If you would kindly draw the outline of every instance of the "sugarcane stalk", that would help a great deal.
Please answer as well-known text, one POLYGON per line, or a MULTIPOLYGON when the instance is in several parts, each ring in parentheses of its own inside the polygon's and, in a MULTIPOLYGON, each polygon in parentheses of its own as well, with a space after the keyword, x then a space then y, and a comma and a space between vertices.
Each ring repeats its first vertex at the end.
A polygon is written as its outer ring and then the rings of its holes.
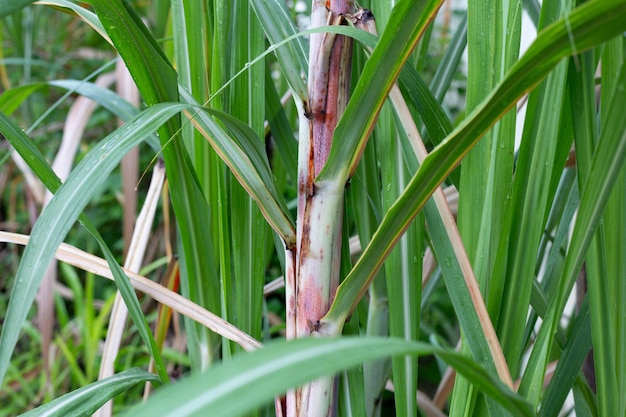
MULTIPOLYGON (((311 34, 309 69, 309 99, 301 104, 298 171, 297 245, 294 253, 287 251, 287 256, 293 256, 295 267, 295 277, 287 277, 286 284, 294 287, 286 289, 287 303, 287 336, 293 338, 324 336, 325 332, 319 328, 319 321, 329 309, 339 282, 341 237, 345 183, 338 181, 315 182, 315 179, 324 166, 329 154, 335 128, 345 108, 349 95, 352 53, 352 42, 350 38, 330 33, 311 34)), ((289 393, 287 397, 287 416, 295 417, 314 416, 331 416, 335 414, 336 404, 336 383, 333 375, 314 381, 289 393)), ((352 1, 340 0, 322 1, 314 0, 312 8, 312 27, 345 24, 344 16, 352 11, 352 1)))

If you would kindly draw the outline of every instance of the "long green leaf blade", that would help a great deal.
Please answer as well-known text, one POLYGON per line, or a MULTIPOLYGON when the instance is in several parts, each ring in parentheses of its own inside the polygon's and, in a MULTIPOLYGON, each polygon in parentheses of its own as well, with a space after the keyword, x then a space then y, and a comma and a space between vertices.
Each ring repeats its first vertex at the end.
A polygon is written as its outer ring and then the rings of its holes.
POLYGON ((290 388, 324 375, 328 375, 364 362, 392 355, 425 355, 435 353, 464 375, 476 383, 479 388, 510 410, 517 416, 531 416, 532 412, 526 402, 473 362, 456 353, 422 343, 382 338, 346 338, 341 339, 325 338, 309 338, 286 342, 278 342, 254 352, 241 355, 226 363, 221 364, 202 374, 195 375, 180 383, 166 387, 155 394, 145 405, 130 411, 126 417, 161 416, 199 416, 208 413, 223 416, 238 416, 268 402, 275 396, 290 388))
POLYGON ((586 298, 584 302, 581 306, 578 314, 572 327, 572 334, 563 352, 549 386, 545 393, 545 397, 538 415, 541 417, 557 417, 570 390, 583 364, 584 360, 587 356, 591 347, 591 336, 588 299, 586 298))
MULTIPOLYGON (((226 220, 230 222, 231 252, 233 261, 232 267, 233 289, 224 295, 229 299, 228 320, 255 338, 261 338, 263 293, 263 288, 267 259, 269 228, 263 218, 263 214, 251 193, 243 186, 229 177, 225 178, 228 185, 225 189, 229 191, 230 209, 226 220)), ((262 62, 248 70, 245 75, 236 79, 230 87, 227 102, 224 108, 229 114, 221 120, 228 119, 227 125, 236 138, 241 138, 240 145, 252 161, 253 166, 262 172, 264 182, 272 194, 274 202, 279 199, 271 172, 265 149, 264 132, 265 111, 264 88, 266 64, 262 62)), ((265 42, 261 26, 249 3, 243 1, 230 3, 230 25, 234 30, 229 31, 226 46, 229 50, 229 72, 224 76, 230 76, 265 51, 265 42)), ((282 205, 283 212, 287 211, 286 206, 282 205)), ((235 345, 235 352, 241 349, 235 345)))
MULTIPOLYGON (((292 220, 273 184, 268 167, 267 159, 254 149, 254 134, 239 124, 233 122, 232 117, 225 113, 212 110, 207 110, 225 120, 235 131, 240 138, 241 144, 251 150, 249 154, 243 151, 206 112, 202 111, 198 113, 188 114, 191 121, 210 143, 213 148, 230 168, 241 184, 257 201, 268 222, 285 241, 288 245, 295 244, 295 228, 292 220), (258 164, 253 163, 256 157, 258 164)), ((181 100, 194 105, 198 105, 188 92, 181 89, 181 100)))
MULTIPOLYGON (((626 284, 623 279, 626 275, 626 263, 623 258, 626 251, 626 223, 624 212, 626 205, 626 168, 622 167, 617 176, 602 219, 604 231, 604 258, 606 265, 606 275, 589 278, 596 289, 605 285, 609 302, 595 291, 591 290, 590 295, 595 292, 601 303, 594 300, 594 331, 593 340, 596 351, 611 351, 608 357, 597 357, 598 383, 597 387, 598 391, 602 390, 599 403, 599 410, 602 415, 626 415, 626 398, 619 394, 626 389, 626 284), (608 323, 610 323, 610 331, 605 331, 608 323), (611 321, 604 320, 603 317, 611 317, 611 321), (598 328, 600 322, 602 327, 598 328)), ((614 122, 615 113, 611 106, 624 106, 623 94, 625 67, 624 36, 612 40, 606 44, 601 58, 602 84, 601 111, 603 132, 609 128, 608 124, 614 122), (613 96, 609 96, 608 91, 614 91, 613 96)))
MULTIPOLYGON (((538 250, 553 196, 556 190, 553 186, 561 176, 561 172, 565 157, 560 158, 560 148, 570 149, 572 136, 562 134, 561 120, 565 119, 569 106, 564 106, 564 100, 568 60, 561 61, 539 86, 530 95, 528 103, 528 113, 519 153, 511 196, 511 203, 507 208, 505 223, 509 226, 503 229, 502 243, 507 235, 519 237, 508 242, 507 266, 505 278, 499 281, 498 287, 504 290, 493 294, 495 306, 500 313, 497 328, 502 341, 503 350, 513 374, 518 375, 524 342, 522 339, 524 335, 519 325, 527 317, 538 250), (541 140, 546 137, 553 138, 552 140, 541 140)), ((536 375, 537 380, 531 381, 528 385, 522 384, 519 390, 537 406, 541 391, 543 371, 536 375)), ((542 21, 555 21, 563 13, 553 7, 544 7, 542 21)), ((494 280, 500 275, 495 273, 494 280)))

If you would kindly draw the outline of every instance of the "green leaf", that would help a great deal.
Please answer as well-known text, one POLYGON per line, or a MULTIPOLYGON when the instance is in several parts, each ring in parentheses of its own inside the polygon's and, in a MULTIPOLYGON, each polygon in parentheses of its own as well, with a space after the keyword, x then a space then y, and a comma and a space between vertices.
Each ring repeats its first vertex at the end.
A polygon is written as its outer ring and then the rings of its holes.
POLYGON ((387 26, 370 58, 367 62, 343 116, 335 130, 333 144, 326 164, 318 176, 317 181, 329 180, 345 183, 355 170, 364 146, 372 130, 379 112, 403 65, 442 3, 440 0, 431 0, 426 3, 400 2, 393 9, 387 26))
POLYGON ((280 155, 289 176, 293 179, 297 178, 297 142, 294 136, 294 130, 290 125, 273 82, 269 69, 266 69, 265 91, 266 97, 265 103, 267 116, 271 134, 276 143, 276 147, 280 155))
MULTIPOLYGON (((137 108, 124 99, 110 90, 84 80, 55 80, 44 83, 37 83, 18 86, 5 91, 0 96, 0 110, 8 115, 12 114, 24 101, 34 93, 49 86, 63 88, 69 92, 79 94, 92 100, 111 112, 123 121, 127 121, 136 116, 140 112, 137 108)), ((159 150, 157 135, 151 135, 148 142, 155 151, 159 150)))
MULTIPOLYGON (((295 228, 292 220, 281 199, 276 192, 269 168, 266 156, 260 154, 259 144, 254 144, 254 134, 225 113, 214 110, 208 110, 229 122, 229 126, 237 133, 239 140, 250 152, 249 154, 239 147, 209 115, 203 111, 189 115, 192 121, 210 143, 213 148, 230 168, 241 184, 257 202, 267 221, 288 245, 295 245, 295 228)), ((181 88, 181 100, 194 105, 198 105, 191 95, 181 88)))
POLYGON ((137 368, 133 368, 80 388, 21 415, 21 417, 44 417, 67 416, 85 416, 93 413, 109 400, 131 388, 138 383, 149 381, 158 381, 157 376, 153 374, 137 368))
POLYGON ((101 87, 93 83, 80 80, 57 80, 48 82, 49 85, 62 88, 75 93, 79 94, 92 100, 108 110, 122 120, 126 121, 137 115, 139 111, 136 107, 109 89, 101 87))
POLYGON ((11 115, 31 94, 46 86, 46 83, 37 83, 35 84, 28 84, 12 88, 3 92, 0 96, 0 110, 7 115, 11 115))
MULTIPOLYGON (((594 352, 606 352, 610 354, 597 357, 596 367, 598 392, 603 391, 598 397, 600 415, 626 415, 626 398, 619 394, 626 389, 626 284, 623 278, 626 274, 626 263, 623 258, 626 251, 626 220, 624 214, 626 203, 626 170, 623 166, 614 180, 613 189, 607 202, 596 239, 602 239, 604 252, 603 257, 607 272, 603 275, 588 276, 588 282, 593 281, 593 289, 588 292, 593 299, 591 303, 594 307, 592 317, 594 328, 592 339, 594 344, 594 352), (604 297, 597 289, 603 288, 609 297, 604 297), (610 317, 610 321, 605 320, 610 317)), ((626 43, 624 37, 620 36, 605 44, 601 59, 602 89, 603 93, 600 99, 600 114, 602 118, 602 129, 601 138, 612 129, 626 129, 622 120, 614 120, 618 117, 612 106, 625 106, 624 94, 626 70, 625 59, 626 55, 625 50, 626 43), (606 93, 613 90, 612 96, 606 93)))
POLYGON ((41 0, 37 2, 40 4, 49 5, 56 9, 78 16, 88 24, 102 36, 105 40, 110 41, 96 14, 84 7, 78 4, 68 0, 41 0))
MULTIPOLYGON (((422 118, 432 142, 436 145, 440 143, 453 129, 452 123, 443 109, 429 88, 420 76, 413 68, 406 66, 401 73, 399 77, 400 85, 404 95, 409 98, 422 118)), ((454 180, 458 182, 458 178, 454 180)))
POLYGON ((458 25, 452 37, 440 64, 437 69, 430 85, 433 94, 438 102, 442 102, 457 70, 464 51, 467 45, 467 13, 465 13, 458 25))
MULTIPOLYGON (((232 291, 223 292, 227 308, 227 320, 259 340, 262 334, 263 286, 267 264, 270 232, 261 207, 255 201, 255 196, 229 176, 224 176, 223 189, 229 193, 229 211, 222 221, 230 223, 230 228, 224 227, 230 235, 231 258, 238 261, 223 266, 222 269, 229 268, 232 272, 232 291)), ((283 213, 288 213, 276 190, 265 148, 264 132, 265 114, 265 63, 261 62, 248 70, 245 76, 236 78, 228 90, 223 108, 229 114, 221 113, 221 119, 262 177, 265 187, 269 189, 272 197, 283 213)), ((228 17, 226 21, 230 27, 240 29, 225 32, 225 47, 222 51, 228 61, 227 72, 222 76, 229 77, 256 57, 264 52, 266 45, 262 28, 248 1, 221 3, 228 17)), ((241 349, 232 343, 230 353, 241 349)), ((224 32, 219 26, 215 28, 220 34, 224 32)))
MULTIPOLYGON (((306 101, 308 97, 308 93, 304 77, 305 77, 308 71, 308 46, 306 41, 302 37, 298 36, 285 47, 276 50, 276 55, 283 74, 286 78, 291 88, 300 100, 306 101)), ((276 0, 250 0, 250 3, 254 10, 262 26, 272 45, 278 44, 282 41, 296 35, 297 31, 287 10, 284 2, 276 0)))
POLYGON ((81 221, 82 225, 97 241, 113 274, 115 282, 138 332, 147 348, 154 360, 155 368, 159 376, 161 383, 169 383, 169 376, 166 368, 160 353, 160 349, 156 342, 133 287, 130 283, 130 280, 116 260, 113 254, 100 234, 90 222, 81 221))
POLYGON ((529 405, 521 398, 470 360, 456 353, 422 343, 382 338, 346 338, 337 339, 331 338, 308 338, 285 342, 276 342, 256 351, 239 355, 230 361, 217 365, 204 373, 193 375, 185 380, 158 390, 145 405, 137 407, 129 412, 125 417, 172 416, 182 417, 207 415, 226 416, 239 416, 271 401, 273 397, 320 376, 329 375, 367 361, 395 355, 421 355, 436 354, 472 381, 488 395, 492 396, 516 416, 532 416, 529 405))
POLYGON ((539 417, 557 417, 562 408, 566 398, 580 372, 580 370, 591 348, 591 336, 588 298, 586 298, 581 306, 572 326, 572 332, 560 358, 557 367, 547 390, 545 391, 544 400, 540 409, 539 417))
POLYGON ((264 185, 276 200, 278 205, 287 213, 287 209, 282 197, 278 195, 272 175, 270 166, 264 146, 263 142, 251 128, 246 124, 227 113, 216 110, 204 108, 208 113, 213 115, 222 121, 226 127, 230 130, 233 135, 233 139, 241 148, 251 161, 252 166, 257 170, 259 175, 263 181, 264 185))
POLYGON ((97 15, 116 48, 124 60, 144 99, 149 105, 168 100, 173 101, 177 96, 177 74, 157 42, 126 0, 114 0, 108 1, 92 0, 97 15))

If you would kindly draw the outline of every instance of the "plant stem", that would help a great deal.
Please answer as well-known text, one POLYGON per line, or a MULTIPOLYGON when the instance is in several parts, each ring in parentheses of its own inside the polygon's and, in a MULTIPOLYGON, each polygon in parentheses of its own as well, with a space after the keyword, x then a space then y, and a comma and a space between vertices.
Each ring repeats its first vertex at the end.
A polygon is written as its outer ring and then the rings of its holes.
MULTIPOLYGON (((328 311, 339 282, 341 237, 345 183, 335 181, 315 182, 316 177, 325 165, 330 149, 335 128, 346 106, 349 94, 352 52, 352 39, 330 33, 312 34, 310 44, 309 89, 309 101, 302 104, 298 168, 298 199, 297 244, 295 256, 295 279, 287 278, 287 284, 295 287, 286 289, 288 308, 287 333, 289 337, 304 337, 325 334, 319 328, 319 321, 328 311)), ((293 391, 287 400, 287 416, 329 416, 335 413, 335 377, 325 377, 293 391)), ((345 23, 343 15, 352 11, 352 2, 344 0, 326 2, 315 0, 312 7, 312 27, 345 23)))

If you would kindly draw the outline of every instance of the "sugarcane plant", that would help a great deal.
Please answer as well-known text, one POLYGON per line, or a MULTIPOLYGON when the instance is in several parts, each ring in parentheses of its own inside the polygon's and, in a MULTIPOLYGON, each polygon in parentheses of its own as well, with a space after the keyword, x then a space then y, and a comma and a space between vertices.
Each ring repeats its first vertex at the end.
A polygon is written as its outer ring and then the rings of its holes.
MULTIPOLYGON (((174 415, 383 416, 382 393, 392 386, 396 416, 442 415, 446 409, 450 416, 558 416, 571 390, 579 415, 626 416, 626 347, 624 261, 626 174, 622 163, 626 149, 626 80, 625 52, 626 4, 623 0, 543 1, 476 0, 469 3, 429 84, 422 78, 431 37, 443 0, 356 2, 349 0, 311 0, 308 27, 297 28, 291 7, 279 0, 221 1, 154 0, 146 26, 140 9, 127 0, 53 1, 0 1, 0 16, 18 17, 20 8, 49 6, 77 17, 103 38, 125 64, 146 106, 138 108, 90 81, 59 80, 9 87, 0 97, 0 131, 53 196, 27 238, 3 233, 2 240, 25 244, 0 337, 0 381, 6 377, 21 328, 53 257, 113 278, 131 318, 147 348, 156 373, 134 369, 111 375, 101 368, 101 379, 30 411, 27 415, 89 415, 134 384, 148 381, 159 387, 147 402, 128 411, 131 416, 174 415), (109 174, 131 150, 145 141, 163 161, 177 228, 181 295, 120 266, 111 250, 83 210, 109 174), (103 139, 77 165, 63 184, 12 115, 32 93, 48 86, 87 96, 126 122, 103 139), (172 385, 161 352, 163 338, 154 337, 133 288, 182 314, 192 375, 172 385), (457 346, 440 346, 434 333, 425 344, 423 310, 439 278, 444 282, 461 333, 457 346), (263 324, 265 274, 269 262, 279 263, 283 274, 286 341, 270 341, 263 324), (468 59, 466 112, 454 123, 442 102, 467 46, 468 59), (434 399, 419 394, 417 357, 434 354, 450 366, 434 399), (61 244, 77 220, 98 243, 106 263, 61 244), (568 297, 582 269, 589 289, 566 328, 561 322, 568 297), (521 11, 526 10, 538 31, 537 40, 520 56, 521 11), (592 348, 595 360, 597 395, 579 370, 592 348), (458 214, 451 209, 442 187, 458 190, 458 214), (523 128, 516 127, 517 105, 527 107, 523 128), (295 217, 285 197, 295 193, 295 217), (349 243, 354 232, 360 248, 351 250, 349 243), (434 254, 436 266, 425 261, 434 254)), ((102 356, 114 360, 120 343, 108 340, 102 356)), ((106 406, 97 415, 111 415, 106 406)))

